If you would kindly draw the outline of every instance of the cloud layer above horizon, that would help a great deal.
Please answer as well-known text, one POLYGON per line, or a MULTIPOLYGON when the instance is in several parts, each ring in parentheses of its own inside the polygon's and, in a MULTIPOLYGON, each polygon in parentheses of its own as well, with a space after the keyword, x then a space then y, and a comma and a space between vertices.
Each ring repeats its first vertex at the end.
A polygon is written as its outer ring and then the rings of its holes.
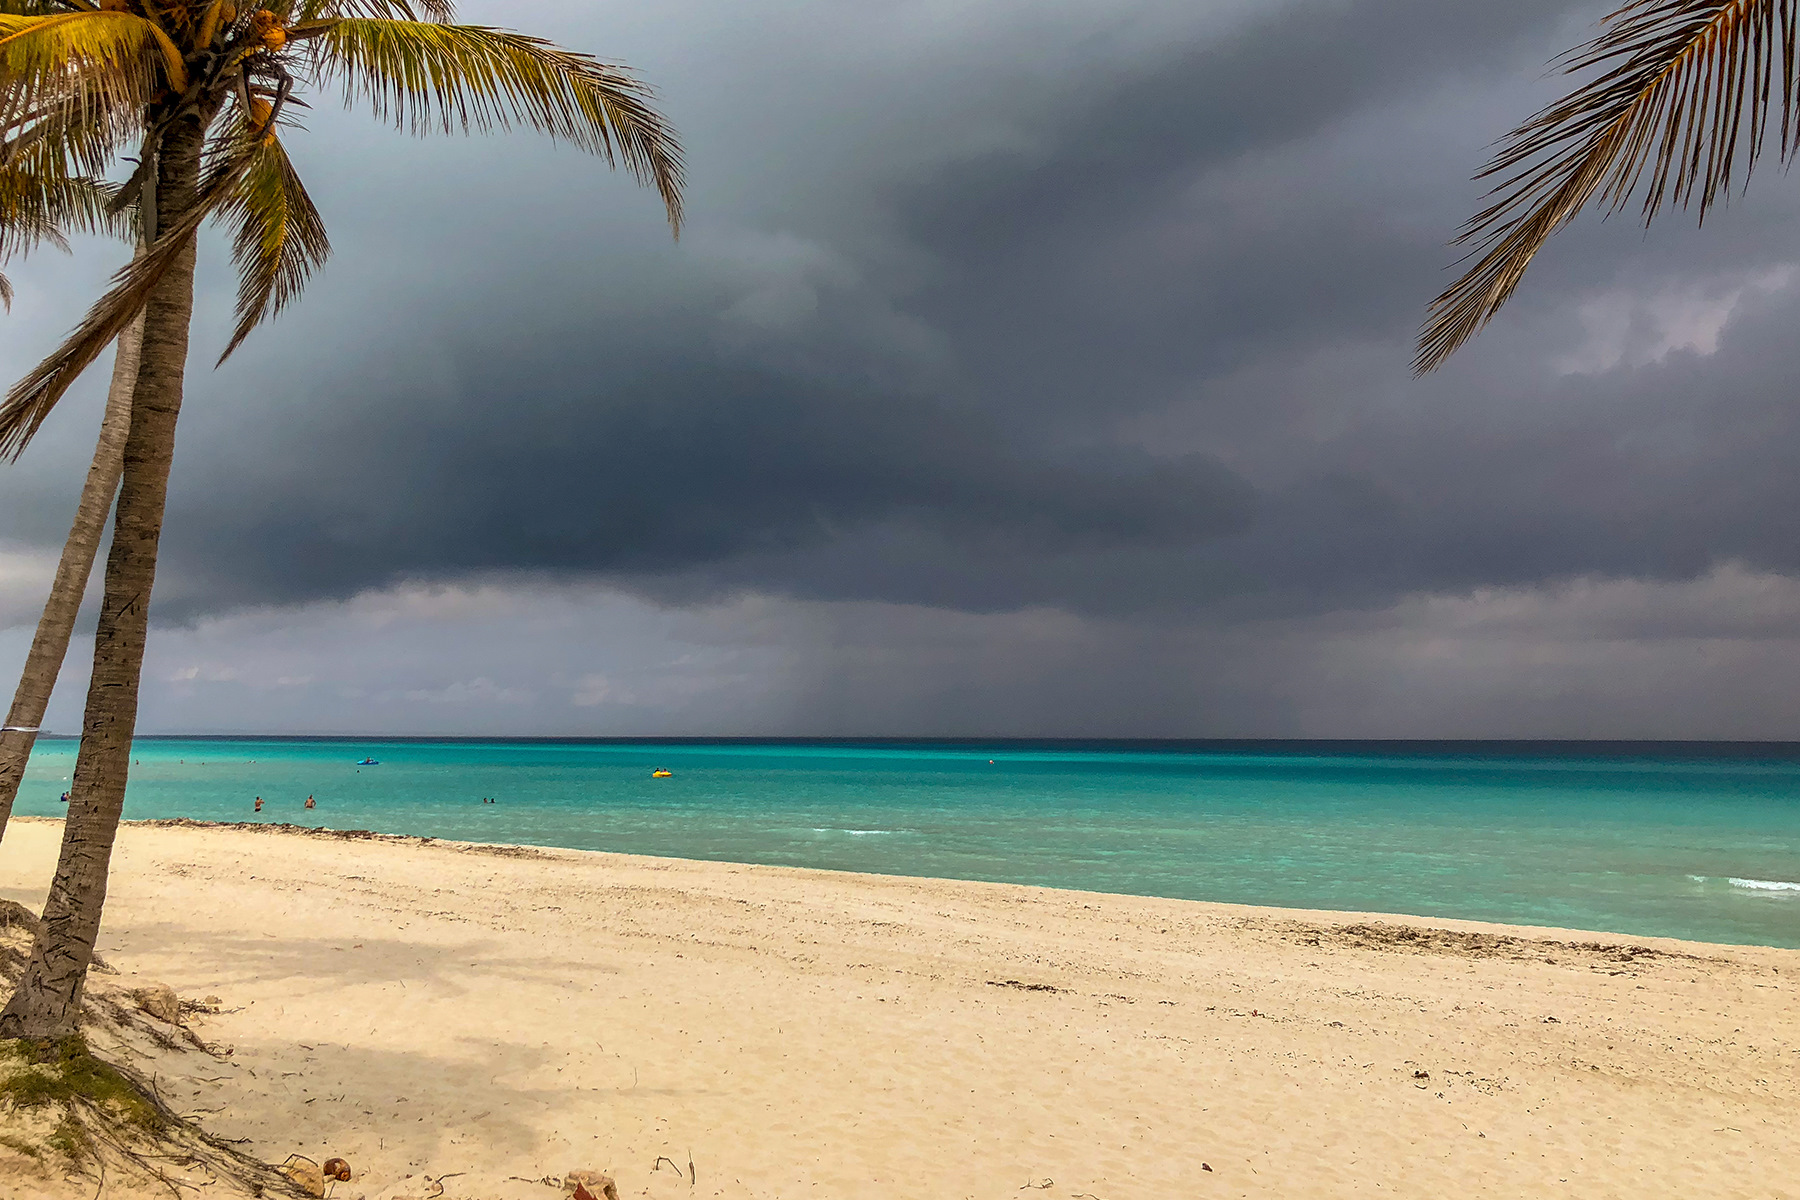
MULTIPOLYGON (((1455 7, 1419 0, 899 3, 681 1, 654 7, 537 0, 462 6, 464 18, 512 25, 633 65, 660 90, 694 163, 689 231, 672 244, 651 194, 533 138, 409 141, 318 95, 294 154, 331 227, 337 254, 300 305, 213 373, 233 286, 218 244, 207 252, 144 718, 155 729, 1304 736, 1783 736, 1800 712, 1791 646, 1800 644, 1800 421, 1791 392, 1800 301, 1800 196, 1775 168, 1709 224, 1585 219, 1557 238, 1491 331, 1434 377, 1408 376, 1410 342, 1481 189, 1467 180, 1491 141, 1559 90, 1543 64, 1587 34, 1608 5, 1558 0, 1455 7)), ((20 657, 46 562, 64 533, 98 408, 92 380, 0 485, 0 666, 20 657)), ((14 264, 20 296, 0 342, 0 370, 17 377, 73 322, 119 256, 111 247, 14 264)), ((54 713, 63 728, 79 718, 74 677, 54 713)))

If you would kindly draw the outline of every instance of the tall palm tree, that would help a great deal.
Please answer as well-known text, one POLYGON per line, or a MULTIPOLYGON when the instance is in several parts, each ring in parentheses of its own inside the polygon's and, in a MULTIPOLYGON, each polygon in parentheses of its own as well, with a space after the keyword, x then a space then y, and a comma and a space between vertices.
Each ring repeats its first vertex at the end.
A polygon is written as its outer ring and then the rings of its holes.
MULTIPOLYGON (((142 327, 136 322, 119 338, 113 375, 100 435, 72 525, 10 709, 0 732, 0 840, 4 837, 19 787, 64 658, 118 484, 138 361, 137 336, 142 327)), ((40 175, 8 164, 7 144, 0 141, 0 265, 45 240, 66 247, 66 232, 124 234, 129 223, 112 210, 113 189, 86 176, 40 175)), ((0 301, 11 304, 10 282, 0 273, 0 301)))
POLYGON ((1464 227, 1455 244, 1471 246, 1469 269, 1433 303, 1414 364, 1420 374, 1436 368, 1483 327, 1514 292, 1531 260, 1545 242, 1592 202, 1610 213, 1637 205, 1646 224, 1670 205, 1695 209, 1702 223, 1713 205, 1726 199, 1759 161, 1776 114, 1780 117, 1778 156, 1788 162, 1800 148, 1800 81, 1796 69, 1800 0, 1630 0, 1604 18, 1600 34, 1561 59, 1568 72, 1598 74, 1512 131, 1477 178, 1497 180, 1486 207, 1464 227))
POLYGON ((0 128, 53 147, 78 163, 107 162, 134 148, 138 158, 118 201, 138 204, 148 248, 121 272, 70 338, 0 402, 0 453, 18 453, 80 372, 142 312, 143 335, 82 735, 59 862, 26 973, 0 1018, 0 1037, 56 1037, 72 1027, 102 914, 110 859, 126 785, 150 599, 183 384, 193 297, 196 230, 214 215, 232 225, 239 274, 238 323, 225 354, 229 355, 258 323, 290 303, 329 250, 322 221, 288 158, 280 134, 304 84, 340 87, 346 100, 416 133, 495 130, 525 125, 625 166, 659 192, 678 231, 683 168, 674 135, 649 104, 646 89, 626 71, 517 33, 455 23, 451 0, 270 0, 261 7, 219 0, 44 0, 37 15, 0 16, 0 128))

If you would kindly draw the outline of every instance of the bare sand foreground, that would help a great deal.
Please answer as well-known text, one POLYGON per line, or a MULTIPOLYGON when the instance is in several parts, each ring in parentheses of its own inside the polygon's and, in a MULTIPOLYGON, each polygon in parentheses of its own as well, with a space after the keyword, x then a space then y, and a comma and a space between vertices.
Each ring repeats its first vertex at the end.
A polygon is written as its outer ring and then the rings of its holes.
MULTIPOLYGON (((626 1197, 1085 1197, 1089 1200, 1222 1196, 1800 1196, 1800 952, 1225 906, 1002 886, 393 839, 359 840, 226 828, 128 826, 121 838, 102 949, 119 971, 221 1003, 192 1026, 230 1057, 172 1053, 155 1067, 162 1096, 263 1158, 344 1156, 358 1173, 336 1196, 431 1195, 552 1200, 570 1168, 609 1170, 626 1197)), ((15 822, 0 850, 0 895, 37 907, 53 866, 59 824, 15 822)))

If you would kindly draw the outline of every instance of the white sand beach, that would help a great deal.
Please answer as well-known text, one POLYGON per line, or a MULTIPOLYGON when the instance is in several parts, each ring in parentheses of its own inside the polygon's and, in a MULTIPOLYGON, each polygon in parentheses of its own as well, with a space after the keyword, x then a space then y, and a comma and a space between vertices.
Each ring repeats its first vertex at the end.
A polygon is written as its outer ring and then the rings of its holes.
MULTIPOLYGON (((344 1156, 357 1174, 334 1195, 552 1198, 575 1167, 611 1172, 625 1197, 912 1197, 1164 1200, 1171 1197, 1800 1196, 1800 952, 1432 921, 1260 909, 997 885, 391 839, 362 840, 238 828, 127 826, 121 835, 101 949, 126 984, 153 979, 218 1005, 189 1023, 221 1056, 172 1052, 156 1065, 157 1088, 176 1108, 263 1158, 344 1156)), ((0 845, 0 896, 38 907, 54 864, 60 824, 21 820, 0 845)))

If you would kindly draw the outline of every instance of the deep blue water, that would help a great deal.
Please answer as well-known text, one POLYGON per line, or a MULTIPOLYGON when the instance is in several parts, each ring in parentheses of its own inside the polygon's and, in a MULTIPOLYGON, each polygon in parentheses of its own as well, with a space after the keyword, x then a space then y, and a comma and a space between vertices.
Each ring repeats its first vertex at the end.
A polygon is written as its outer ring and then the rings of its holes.
MULTIPOLYGON (((457 839, 984 880, 1241 903, 1444 916, 1800 948, 1800 746, 1300 744, 787 743, 147 739, 138 742, 126 816, 307 823, 457 839)), ((18 811, 55 816, 74 763, 74 741, 44 740, 35 752, 18 811)))

